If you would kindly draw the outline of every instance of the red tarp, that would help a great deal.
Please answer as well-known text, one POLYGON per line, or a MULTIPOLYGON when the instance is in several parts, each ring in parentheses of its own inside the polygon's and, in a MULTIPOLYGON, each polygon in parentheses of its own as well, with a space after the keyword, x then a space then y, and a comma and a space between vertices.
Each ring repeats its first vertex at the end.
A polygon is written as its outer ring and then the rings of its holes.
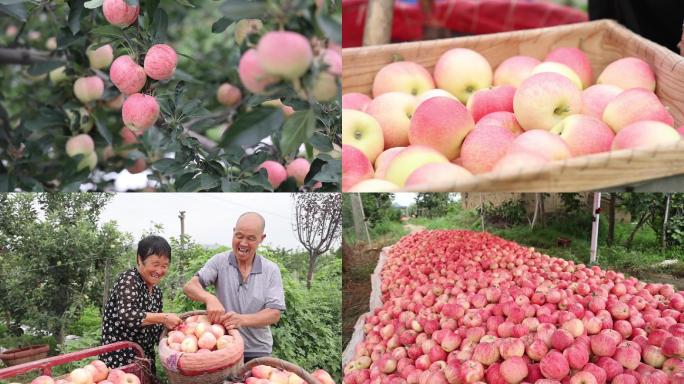
MULTIPOLYGON (((393 16, 392 41, 402 41, 421 40, 424 25, 446 28, 456 33, 472 35, 550 26, 580 22, 589 20, 587 14, 579 10, 541 0, 434 0, 431 15, 424 15, 419 5, 395 1, 393 16)), ((364 27, 366 15, 367 0, 343 0, 343 47, 361 46, 364 27)))

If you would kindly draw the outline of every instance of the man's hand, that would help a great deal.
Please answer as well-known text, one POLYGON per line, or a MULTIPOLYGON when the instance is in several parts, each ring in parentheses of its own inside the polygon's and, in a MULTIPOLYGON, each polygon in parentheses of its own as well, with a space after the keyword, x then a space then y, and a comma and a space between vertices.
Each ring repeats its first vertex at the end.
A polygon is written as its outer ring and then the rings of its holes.
POLYGON ((183 322, 181 318, 175 314, 173 313, 165 313, 164 316, 163 323, 166 328, 170 330, 174 329, 175 328, 180 324, 183 322))
POLYGON ((235 329, 239 329, 245 325, 245 315, 230 311, 226 313, 221 317, 220 322, 227 330, 235 329))
POLYGON ((222 323, 221 320, 225 313, 225 309, 221 302, 216 297, 212 295, 206 302, 206 306, 207 314, 211 323, 222 323))

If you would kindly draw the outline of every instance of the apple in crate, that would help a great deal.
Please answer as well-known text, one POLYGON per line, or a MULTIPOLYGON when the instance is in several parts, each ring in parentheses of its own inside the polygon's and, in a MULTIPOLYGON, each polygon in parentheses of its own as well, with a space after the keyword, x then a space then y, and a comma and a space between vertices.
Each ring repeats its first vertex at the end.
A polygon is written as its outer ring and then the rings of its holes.
POLYGON ((225 331, 224 327, 218 324, 214 324, 212 325, 211 326, 211 331, 217 339, 224 335, 225 335, 225 331))
POLYGON ((226 348, 234 344, 235 341, 233 336, 231 335, 226 335, 219 337, 216 342, 216 349, 218 350, 226 348))
POLYGON ((267 365, 257 365, 252 368, 251 371, 252 376, 259 379, 269 379, 270 375, 276 370, 272 367, 267 365))
POLYGON ((126 373, 120 380, 118 383, 113 383, 116 384, 140 384, 140 379, 135 375, 130 373, 126 373))
POLYGON ((269 379, 272 383, 277 384, 287 384, 289 383, 289 379, 288 374, 284 372, 279 370, 274 370, 269 377, 269 379))
POLYGON ((77 368, 70 372, 69 377, 69 381, 75 384, 90 384, 94 383, 92 375, 89 371, 83 368, 77 368))
POLYGON ((100 382, 107 379, 109 373, 109 369, 103 361, 99 360, 94 360, 88 365, 83 369, 87 369, 91 374, 94 382, 100 382))
POLYGON ((32 384, 54 384, 54 381, 52 377, 44 375, 43 375, 34 379, 31 383, 32 384))
POLYGON ((181 350, 184 352, 193 353, 197 351, 198 350, 197 339, 194 335, 190 335, 185 338, 181 344, 181 350))
POLYGON ((183 332, 175 330, 168 333, 168 341, 169 345, 173 343, 182 343, 186 336, 183 332))
POLYGON ((199 339, 206 332, 211 329, 211 325, 209 323, 201 322, 199 323, 198 323, 195 329, 194 335, 199 339))
POLYGON ((199 339, 197 343, 199 348, 204 349, 212 350, 216 345, 217 340, 213 333, 209 330, 202 334, 199 339))
POLYGON ((126 376, 126 372, 121 369, 117 368, 110 370, 107 380, 114 383, 119 383, 121 379, 125 374, 126 376))
POLYGON ((322 369, 318 369, 312 372, 312 376, 313 376, 317 379, 323 384, 335 384, 334 380, 332 378, 328 372, 322 369))

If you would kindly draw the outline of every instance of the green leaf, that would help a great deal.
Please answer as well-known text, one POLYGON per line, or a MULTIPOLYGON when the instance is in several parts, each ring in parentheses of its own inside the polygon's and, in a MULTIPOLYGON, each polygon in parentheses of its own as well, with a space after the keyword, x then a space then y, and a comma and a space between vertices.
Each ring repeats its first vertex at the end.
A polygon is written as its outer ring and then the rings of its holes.
POLYGON ((274 189, 268 180, 267 171, 263 168, 259 170, 260 171, 249 178, 244 180, 245 184, 252 186, 260 187, 266 190, 272 191, 274 189))
POLYGON ((230 19, 225 17, 221 17, 221 18, 212 24, 212 33, 221 33, 225 31, 225 29, 233 23, 233 20, 230 19))
POLYGON ((313 134, 315 129, 315 116, 313 110, 297 111, 288 118, 283 127, 281 140, 280 141, 280 146, 282 153, 289 154, 297 151, 303 142, 307 141, 313 134))
POLYGON ((74 0, 69 3, 70 9, 68 19, 68 24, 69 28, 73 35, 76 35, 80 30, 80 23, 85 0, 74 0))
POLYGON ((264 17, 266 9, 266 0, 254 0, 250 1, 240 0, 225 0, 220 8, 222 14, 234 20, 238 20, 248 18, 260 18, 264 17))
POLYGON ((327 136, 319 132, 315 132, 311 138, 308 141, 311 145, 317 149, 322 152, 328 152, 333 150, 332 140, 327 136))
POLYGON ((0 192, 9 192, 9 175, 7 174, 0 174, 0 192))
POLYGON ((192 8, 195 8, 195 5, 186 0, 176 0, 176 2, 184 6, 192 8))
POLYGON ((11 3, 4 5, 0 5, 0 13, 3 13, 18 20, 22 22, 26 22, 28 14, 24 4, 14 3, 14 4, 9 0, 11 3))
POLYGON ((58 112, 47 108, 42 108, 39 112, 34 119, 24 121, 24 125, 26 129, 33 131, 40 131, 50 127, 59 126, 64 126, 64 114, 58 112))
POLYGON ((161 8, 157 8, 154 14, 154 19, 151 26, 153 33, 157 42, 165 41, 166 40, 168 25, 168 16, 166 12, 161 8))
POLYGON ((91 0, 84 3, 84 8, 89 9, 95 9, 101 7, 103 4, 104 0, 91 0))
POLYGON ((94 119, 96 127, 98 132, 105 140, 111 146, 113 141, 112 135, 107 125, 105 116, 102 116, 102 111, 97 109, 93 109, 90 116, 94 119))
POLYGON ((176 164, 176 163, 175 159, 165 158, 159 160, 152 164, 152 168, 160 172, 165 173, 176 164))
POLYGON ((224 192, 239 192, 241 191, 241 187, 240 183, 231 181, 225 179, 221 181, 221 191, 224 192))
POLYGON ((155 14, 155 12, 159 6, 160 0, 146 0, 144 5, 145 13, 150 16, 155 14))
POLYGON ((280 108, 268 107, 257 107, 251 111, 241 115, 237 118, 224 135, 220 145, 222 147, 227 147, 232 145, 245 146, 251 146, 255 145, 275 131, 283 125, 284 115, 280 108))
MULTIPOLYGON (((340 181, 342 172, 341 167, 341 160, 331 159, 331 160, 322 165, 319 172, 316 173, 312 178, 315 180, 323 182, 339 183, 340 181)), ((315 162, 321 159, 317 159, 313 162, 315 162)))
POLYGON ((342 28, 341 24, 336 20, 328 15, 321 13, 316 13, 316 21, 318 25, 325 35, 327 37, 331 40, 339 44, 341 43, 342 35, 342 28))
POLYGON ((95 27, 90 30, 90 33, 98 36, 102 36, 120 38, 122 33, 121 28, 113 25, 103 25, 95 27))
POLYGON ((28 70, 28 73, 33 76, 41 75, 49 72, 59 67, 63 66, 66 62, 59 60, 48 60, 33 64, 28 70))
POLYGON ((194 99, 189 102, 183 105, 183 107, 181 113, 184 117, 193 116, 194 113, 201 109, 202 100, 200 99, 194 99))

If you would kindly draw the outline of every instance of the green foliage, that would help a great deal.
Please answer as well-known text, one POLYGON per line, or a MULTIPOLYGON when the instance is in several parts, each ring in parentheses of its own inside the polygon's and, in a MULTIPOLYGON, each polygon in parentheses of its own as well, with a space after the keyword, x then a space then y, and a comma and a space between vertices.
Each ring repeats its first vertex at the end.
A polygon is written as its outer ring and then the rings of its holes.
POLYGON ((448 193, 418 193, 416 200, 416 207, 420 216, 429 217, 437 217, 442 216, 447 212, 450 201, 448 193))
POLYGON ((66 325, 79 317, 84 305, 94 298, 87 295, 101 282, 104 258, 119 256, 113 253, 127 242, 127 237, 118 231, 114 225, 104 225, 100 228, 96 226, 101 211, 112 196, 104 194, 17 194, 0 196, 0 232, 5 240, 6 253, 0 254, 4 279, 0 286, 7 294, 10 300, 2 300, 0 306, 10 327, 19 323, 31 326, 39 332, 52 333, 61 344, 66 325), (24 295, 27 288, 31 286, 31 295, 24 295))
POLYGON ((302 281, 293 279, 288 276, 284 279, 286 303, 288 307, 278 324, 272 328, 274 337, 274 355, 285 360, 295 362, 307 370, 312 371, 317 368, 323 368, 331 374, 336 382, 341 382, 342 375, 341 368, 341 295, 342 283, 341 270, 342 264, 341 257, 336 257, 317 271, 311 290, 307 290, 302 281))
POLYGON ((567 214, 580 213, 583 207, 583 203, 581 199, 581 195, 578 193, 560 193, 561 202, 563 207, 563 211, 567 214))
MULTIPOLYGON (((525 208, 525 203, 519 199, 511 199, 513 200, 508 200, 497 206, 493 206, 493 204, 489 202, 485 203, 483 209, 486 222, 498 226, 507 226, 523 224, 527 223, 527 214, 525 208)), ((481 214, 479 206, 477 210, 478 214, 481 214)))

